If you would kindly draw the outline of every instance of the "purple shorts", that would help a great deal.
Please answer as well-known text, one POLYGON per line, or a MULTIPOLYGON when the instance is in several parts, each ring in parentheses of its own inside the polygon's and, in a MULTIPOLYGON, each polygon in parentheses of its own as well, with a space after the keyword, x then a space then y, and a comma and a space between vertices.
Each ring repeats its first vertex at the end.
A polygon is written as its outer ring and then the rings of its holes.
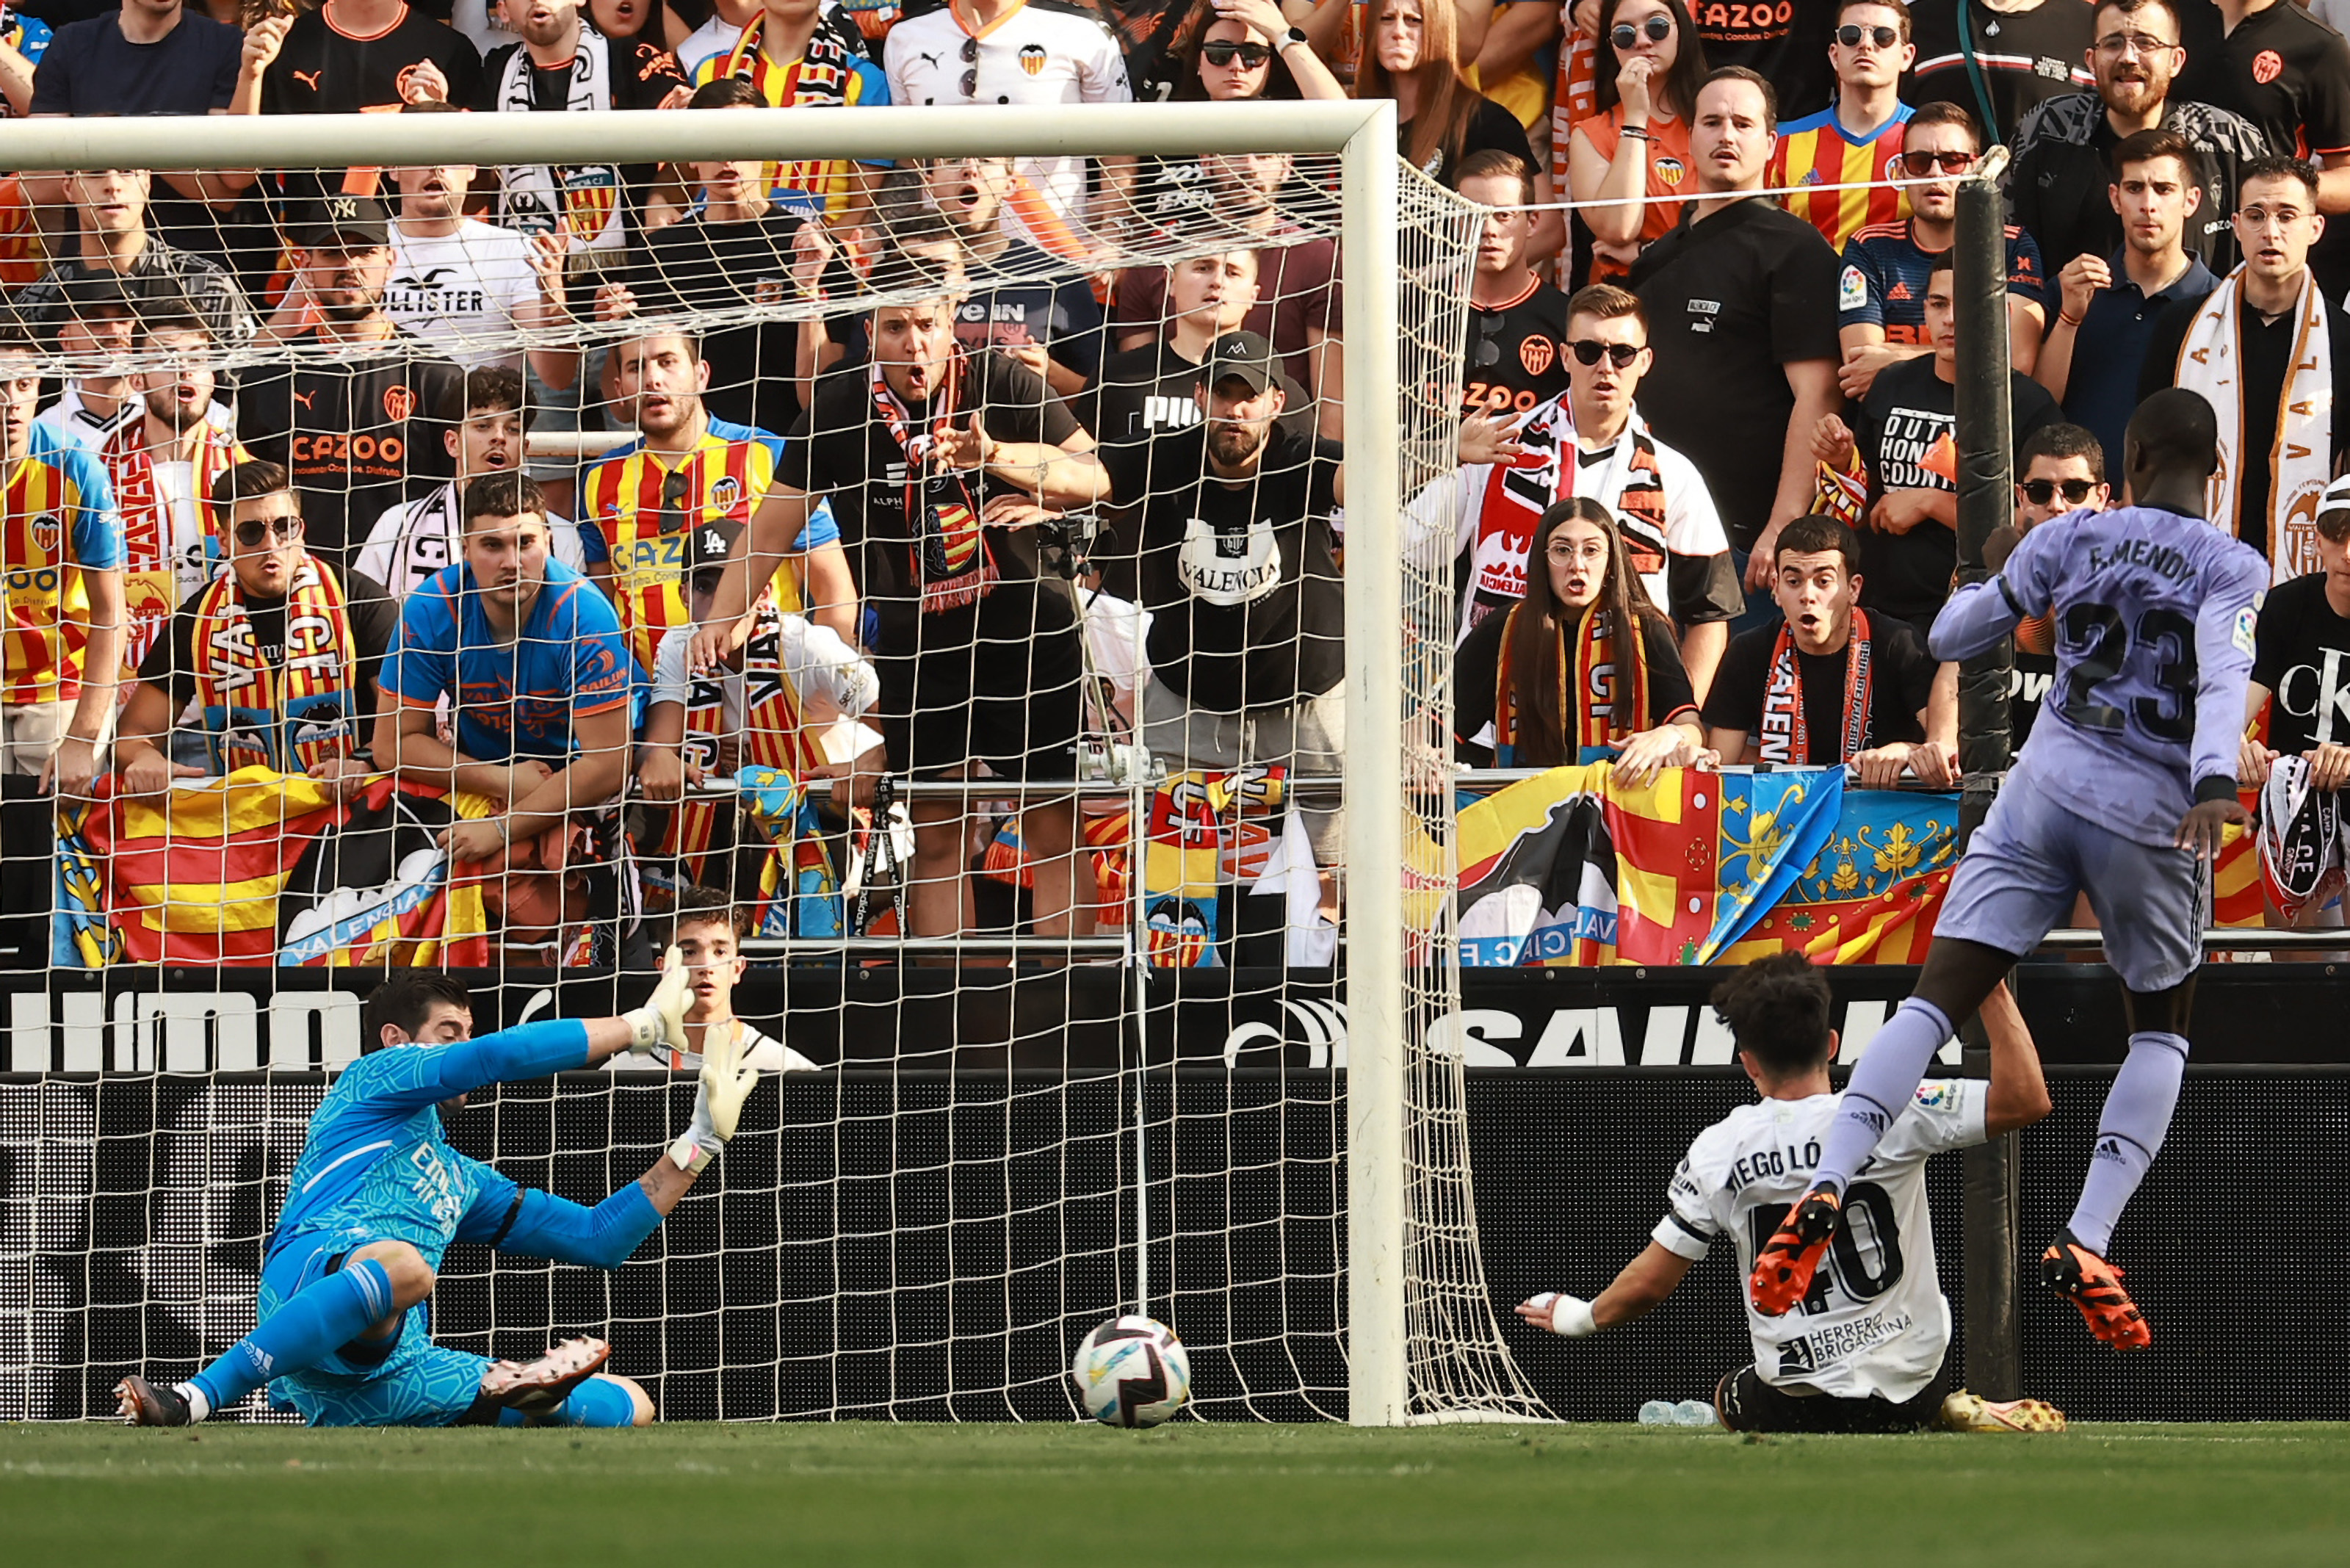
POLYGON ((2047 932, 2066 921, 2077 893, 2085 893, 2103 930, 2106 957, 2130 992, 2145 995, 2180 984, 2198 967, 2210 905, 2207 868, 2190 850, 2147 846, 2107 830, 2062 807, 2032 784, 2002 790, 1960 859, 1935 926, 1936 936, 1963 939, 2020 958, 2030 954, 2047 932))

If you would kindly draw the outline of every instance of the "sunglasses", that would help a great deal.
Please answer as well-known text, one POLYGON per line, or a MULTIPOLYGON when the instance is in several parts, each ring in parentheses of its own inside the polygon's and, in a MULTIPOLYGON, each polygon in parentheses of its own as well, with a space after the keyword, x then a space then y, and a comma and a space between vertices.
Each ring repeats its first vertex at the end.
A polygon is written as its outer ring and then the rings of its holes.
POLYGON ((962 47, 960 57, 968 68, 962 74, 961 80, 961 93, 967 98, 974 97, 978 76, 976 63, 979 57, 979 39, 967 36, 962 47))
POLYGON ((2060 491, 2068 504, 2078 506, 2085 503, 2094 488, 2093 481, 2072 479, 2060 482, 2043 479, 2025 482, 2020 486, 2028 501, 2035 506, 2047 506, 2060 491))
POLYGON ((1978 158, 1975 153, 1953 151, 1937 152, 1922 151, 1906 151, 1901 155, 1902 165, 1907 173, 1914 177, 1926 176, 1937 169, 1945 173, 1961 173, 1972 167, 1978 158))
POLYGON ((1596 366, 1604 355, 1616 369, 1626 369, 1643 350, 1644 347, 1619 343, 1609 344, 1591 339, 1576 340, 1568 347, 1576 360, 1586 366, 1596 366))
POLYGON ((1269 46, 1258 43, 1225 40, 1202 43, 1200 47, 1201 57, 1208 63, 1222 67, 1231 67, 1236 57, 1244 68, 1254 69, 1265 65, 1272 57, 1273 51, 1269 46))
POLYGON ((1846 24, 1837 29, 1835 39, 1848 49, 1859 47, 1865 36, 1879 49, 1889 49, 1895 46, 1899 36, 1898 30, 1892 26, 1877 26, 1865 28, 1859 25, 1846 24))
POLYGON ((1617 51, 1627 51, 1635 47, 1643 34, 1650 42, 1661 42, 1672 35, 1673 26, 1671 18, 1663 13, 1650 16, 1643 24, 1619 23, 1610 32, 1610 40, 1617 51))
POLYGON ((274 534, 280 543, 293 543, 301 536, 305 522, 298 514, 270 518, 244 520, 234 524, 234 535, 238 545, 248 548, 256 547, 274 534))

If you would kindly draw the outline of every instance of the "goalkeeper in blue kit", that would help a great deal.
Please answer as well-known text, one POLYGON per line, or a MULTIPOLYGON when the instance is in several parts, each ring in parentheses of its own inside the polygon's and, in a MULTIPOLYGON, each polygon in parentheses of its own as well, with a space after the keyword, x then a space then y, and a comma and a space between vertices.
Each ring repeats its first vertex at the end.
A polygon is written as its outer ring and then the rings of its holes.
POLYGON ((573 1340, 531 1364, 500 1362, 432 1344, 427 1305, 446 1247, 460 1241, 584 1266, 616 1270, 669 1213, 732 1134, 756 1073, 723 1044, 705 1054, 692 1126, 640 1179, 591 1209, 517 1184, 450 1147, 439 1116, 486 1085, 598 1066, 622 1052, 686 1051, 691 973, 672 948, 663 977, 645 1006, 615 1019, 551 1019, 472 1039, 470 995, 461 983, 435 971, 398 973, 368 1000, 363 1057, 340 1074, 314 1116, 265 1258, 254 1330, 185 1383, 162 1386, 133 1375, 117 1386, 121 1415, 134 1426, 183 1426, 231 1407, 265 1384, 315 1427, 556 1424, 600 1427, 645 1425, 654 1417, 650 1400, 632 1380, 599 1374, 609 1347, 593 1339, 573 1340))

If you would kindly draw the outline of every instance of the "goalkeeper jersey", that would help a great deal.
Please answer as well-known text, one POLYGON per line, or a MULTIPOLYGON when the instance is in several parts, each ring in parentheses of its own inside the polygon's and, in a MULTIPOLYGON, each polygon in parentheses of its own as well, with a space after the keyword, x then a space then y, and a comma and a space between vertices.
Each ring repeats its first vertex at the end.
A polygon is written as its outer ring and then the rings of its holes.
MULTIPOLYGON (((1931 1381, 1947 1350, 1950 1331, 1949 1306, 1939 1291, 1924 1176, 1929 1155, 1984 1141, 1986 1083, 1928 1079, 1845 1193, 1843 1228, 1805 1298, 1783 1317, 1765 1317, 1745 1303, 1758 1376, 1772 1385, 1849 1399, 1877 1396, 1897 1403, 1917 1396, 1931 1381)), ((1725 1234, 1735 1251, 1742 1282, 1793 1202, 1809 1188, 1841 1096, 1823 1095, 1798 1100, 1765 1100, 1741 1108, 1699 1135, 1669 1187, 1669 1212, 1655 1229, 1652 1240, 1681 1257, 1698 1261, 1725 1234)))

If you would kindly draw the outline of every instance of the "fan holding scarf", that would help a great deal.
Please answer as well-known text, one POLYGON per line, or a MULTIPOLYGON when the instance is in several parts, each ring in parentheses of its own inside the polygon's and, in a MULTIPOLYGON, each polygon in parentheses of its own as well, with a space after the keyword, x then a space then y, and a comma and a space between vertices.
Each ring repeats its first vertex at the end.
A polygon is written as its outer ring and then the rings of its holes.
POLYGON ((1692 765, 1704 754, 1698 711, 1669 622, 1653 607, 1634 566, 1622 533, 1611 510, 1586 496, 1551 505, 1537 521, 1525 571, 1526 597, 1504 613, 1487 617, 1461 645, 1456 659, 1456 751, 1462 760, 1507 767, 1538 767, 1608 760, 1626 782, 1646 785, 1665 767, 1692 765))

